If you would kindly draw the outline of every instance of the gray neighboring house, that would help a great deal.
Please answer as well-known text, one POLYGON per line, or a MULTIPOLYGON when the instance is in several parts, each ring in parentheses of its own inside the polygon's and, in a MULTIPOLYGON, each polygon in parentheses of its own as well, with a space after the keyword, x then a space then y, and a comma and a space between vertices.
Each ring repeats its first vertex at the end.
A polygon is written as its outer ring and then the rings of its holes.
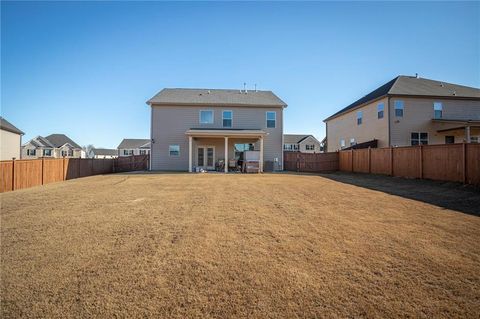
POLYGON ((92 148, 89 152, 88 157, 90 158, 103 159, 108 159, 117 158, 118 156, 118 150, 116 149, 95 148, 94 148, 92 148))
POLYGON ((284 151, 292 151, 304 153, 319 153, 323 151, 321 144, 313 135, 309 135, 303 134, 304 135, 296 134, 284 134, 284 151))
POLYGON ((141 155, 145 155, 150 154, 150 148, 151 144, 150 139, 123 139, 122 141, 117 148, 118 152, 118 156, 123 157, 121 156, 141 155))
POLYGON ((21 159, 21 140, 24 133, 12 124, 2 117, 0 117, 0 160, 11 160, 12 158, 21 159))
POLYGON ((64 134, 52 134, 45 137, 37 136, 22 146, 22 159, 32 159, 40 157, 47 157, 60 158, 64 157, 73 158, 84 158, 86 155, 81 146, 64 134))
MULTIPOLYGON (((150 166, 152 170, 175 170, 192 172, 195 167, 211 170, 215 169, 216 164, 221 160, 229 164, 229 160, 238 159, 248 150, 254 150, 259 151, 259 162, 260 170, 283 170, 283 111, 287 104, 270 91, 254 91, 227 89, 201 89, 167 88, 162 90, 146 103, 151 106, 151 130, 152 148, 150 160, 150 166)), ((225 171, 228 171, 228 165, 225 165, 225 171)))

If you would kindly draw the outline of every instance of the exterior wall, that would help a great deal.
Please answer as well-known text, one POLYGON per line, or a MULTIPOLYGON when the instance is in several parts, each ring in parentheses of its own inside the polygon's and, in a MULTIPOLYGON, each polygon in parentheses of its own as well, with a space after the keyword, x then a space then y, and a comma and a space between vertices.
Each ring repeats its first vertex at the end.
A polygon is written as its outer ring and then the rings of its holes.
POLYGON ((350 146, 350 139, 355 138, 356 143, 360 143, 369 141, 377 138, 379 147, 388 147, 388 98, 384 98, 372 102, 364 106, 332 119, 327 122, 327 151, 330 152, 336 151, 340 149, 340 140, 344 138, 346 147, 350 146), (377 118, 377 104, 384 102, 384 116, 381 120, 377 118), (357 126, 357 112, 362 110, 363 114, 362 124, 357 126))
MULTIPOLYGON (((140 150, 146 150, 146 154, 150 154, 150 149, 142 149, 137 148, 133 149, 133 154, 134 155, 140 155, 140 150)), ((118 149, 119 153, 120 158, 121 157, 126 156, 130 156, 128 155, 124 155, 124 150, 132 150, 132 149, 118 149)))
MULTIPOLYGON (((37 148, 31 144, 29 142, 21 147, 21 158, 24 159, 34 159, 42 156, 43 154, 43 149, 39 148, 37 148), (27 155, 27 150, 32 150, 34 149, 36 150, 36 154, 35 156, 31 156, 27 155)), ((53 152, 52 150, 52 154, 53 156, 53 152)))
POLYGON ((450 119, 465 119, 480 120, 480 101, 459 100, 445 99, 422 98, 400 97, 390 97, 390 121, 391 145, 396 146, 407 146, 411 145, 411 132, 424 132, 428 133, 428 144, 445 144, 445 136, 455 136, 455 142, 458 143, 464 142, 464 134, 461 132, 436 132, 439 130, 462 126, 457 123, 435 123, 431 121, 434 116, 433 102, 442 102, 443 110, 443 118, 450 119), (400 100, 404 101, 404 112, 403 117, 395 117, 394 108, 394 100, 400 100))
MULTIPOLYGON (((222 123, 222 110, 228 110, 233 111, 232 129, 261 129, 268 133, 264 140, 264 161, 273 161, 276 157, 280 163, 281 170, 282 153, 283 125, 283 108, 237 107, 218 107, 182 106, 152 106, 152 137, 153 141, 151 155, 151 164, 152 170, 179 170, 184 171, 188 170, 189 157, 188 150, 188 136, 184 133, 191 128, 215 128, 219 129, 223 128, 222 123), (199 124, 199 110, 214 110, 214 124, 199 124), (266 128, 266 111, 276 111, 276 128, 266 128), (180 155, 177 157, 169 157, 169 145, 180 145, 180 155)), ((214 144, 216 147, 215 152, 217 156, 216 160, 224 157, 223 151, 224 139, 219 137, 217 142, 214 144)), ((194 159, 193 164, 195 167, 196 159, 196 151, 194 146, 194 159)), ((233 147, 229 147, 231 152, 233 157, 233 147)), ((233 138, 230 139, 229 145, 233 142, 233 138)))
POLYGON ((11 160, 12 158, 21 159, 21 154, 20 150, 21 146, 21 136, 22 135, 3 130, 0 130, 0 160, 11 160))
POLYGON ((320 153, 321 151, 320 142, 314 138, 310 136, 311 137, 308 137, 304 140, 299 143, 299 151, 303 153, 320 153), (314 150, 308 150, 306 149, 306 145, 314 145, 314 150))

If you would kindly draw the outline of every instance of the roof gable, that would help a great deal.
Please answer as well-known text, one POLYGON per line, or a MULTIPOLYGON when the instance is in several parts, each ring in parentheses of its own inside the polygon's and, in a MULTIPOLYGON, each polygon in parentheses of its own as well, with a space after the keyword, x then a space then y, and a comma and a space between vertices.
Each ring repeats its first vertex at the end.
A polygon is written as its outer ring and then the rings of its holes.
POLYGON ((198 89, 176 88, 165 88, 149 100, 146 103, 150 105, 154 104, 159 105, 192 105, 229 106, 260 106, 285 107, 288 105, 278 97, 271 91, 245 91, 229 89, 198 89))

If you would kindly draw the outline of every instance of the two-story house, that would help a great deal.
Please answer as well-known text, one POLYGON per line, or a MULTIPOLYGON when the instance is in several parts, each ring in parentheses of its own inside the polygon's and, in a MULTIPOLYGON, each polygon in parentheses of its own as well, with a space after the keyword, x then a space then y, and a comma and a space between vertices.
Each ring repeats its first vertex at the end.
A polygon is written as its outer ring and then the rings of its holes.
POLYGON ((312 135, 290 134, 284 134, 284 151, 291 151, 305 153, 318 153, 322 152, 322 147, 320 142, 312 135))
MULTIPOLYGON (((214 89, 163 89, 146 103, 151 106, 151 161, 150 166, 152 170, 180 170, 192 172, 194 167, 209 170, 214 169, 218 160, 229 164, 229 160, 241 157, 243 152, 251 150, 259 151, 259 159, 260 171, 267 170, 281 170, 283 166, 283 110, 287 105, 271 91, 257 91, 214 89)), ((225 172, 228 172, 228 165, 224 165, 225 172)))
POLYGON ((24 133, 12 124, 2 117, 0 117, 0 160, 10 160, 13 158, 20 159, 21 153, 20 151, 21 147, 21 140, 24 133))
POLYGON ((123 157, 123 156, 142 155, 146 155, 150 154, 151 143, 151 139, 133 139, 127 138, 129 139, 123 139, 117 148, 118 152, 118 156, 123 157))
POLYGON ((40 157, 47 157, 60 158, 64 157, 73 158, 82 158, 86 157, 85 151, 75 142, 67 136, 63 134, 52 134, 45 137, 37 136, 22 146, 22 159, 34 159, 40 157))
POLYGON ((480 89, 421 78, 417 76, 399 76, 351 104, 324 120, 326 124, 327 146, 328 151, 336 151, 360 143, 377 140, 379 147, 470 142, 478 142, 480 137, 480 89))

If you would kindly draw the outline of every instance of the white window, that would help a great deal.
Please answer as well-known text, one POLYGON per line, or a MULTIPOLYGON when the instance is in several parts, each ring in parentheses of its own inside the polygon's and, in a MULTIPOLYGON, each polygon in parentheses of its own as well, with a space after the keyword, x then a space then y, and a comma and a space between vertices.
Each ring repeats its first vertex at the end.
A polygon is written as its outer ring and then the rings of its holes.
POLYGON ((473 143, 479 143, 480 139, 480 137, 476 136, 471 136, 470 138, 470 142, 473 143))
POLYGON ((36 150, 34 149, 27 149, 27 155, 30 156, 35 156, 36 154, 36 150))
POLYGON ((357 125, 361 125, 362 123, 363 113, 362 111, 358 111, 357 114, 357 125))
POLYGON ((266 114, 266 124, 267 128, 275 128, 276 126, 276 112, 272 111, 267 111, 266 114))
POLYGON ((355 140, 355 138, 351 138, 350 141, 350 146, 356 145, 357 144, 355 140))
POLYGON ((61 152, 61 156, 63 157, 67 156, 67 151, 63 150, 61 152))
POLYGON ((422 132, 412 132, 411 135, 411 145, 427 145, 428 143, 428 133, 422 132))
POLYGON ((147 150, 141 149, 139 152, 140 155, 146 155, 147 154, 147 150))
POLYGON ((311 144, 307 144, 305 145, 306 149, 306 150, 310 150, 314 151, 315 149, 315 145, 313 144, 309 145, 311 144))
POLYGON ((43 152, 43 156, 51 156, 52 154, 52 149, 44 149, 43 152))
POLYGON ((180 154, 180 146, 178 145, 169 145, 169 156, 173 156, 178 157, 180 154))
POLYGON ((68 154, 67 152, 68 156, 73 156, 73 150, 68 150, 68 154))
POLYGON ((395 116, 398 117, 403 117, 404 111, 404 102, 401 100, 395 100, 394 102, 395 116))
POLYGON ((284 147, 284 149, 289 151, 293 150, 293 145, 291 144, 285 144, 284 147))
POLYGON ((123 151, 125 156, 129 156, 133 155, 133 149, 130 150, 126 149, 123 151))
POLYGON ((377 117, 378 119, 382 119, 384 116, 384 103, 379 103, 377 106, 377 117))
POLYGON ((443 107, 441 102, 434 102, 434 119, 441 119, 442 117, 442 115, 443 107))
POLYGON ((230 128, 232 127, 233 113, 233 111, 228 111, 226 110, 222 112, 222 117, 223 127, 230 128))
POLYGON ((345 146, 345 139, 340 139, 340 146, 342 149, 345 148, 346 144, 345 146))
POLYGON ((199 114, 199 118, 200 124, 213 124, 214 120, 214 114, 212 110, 200 110, 199 114))

